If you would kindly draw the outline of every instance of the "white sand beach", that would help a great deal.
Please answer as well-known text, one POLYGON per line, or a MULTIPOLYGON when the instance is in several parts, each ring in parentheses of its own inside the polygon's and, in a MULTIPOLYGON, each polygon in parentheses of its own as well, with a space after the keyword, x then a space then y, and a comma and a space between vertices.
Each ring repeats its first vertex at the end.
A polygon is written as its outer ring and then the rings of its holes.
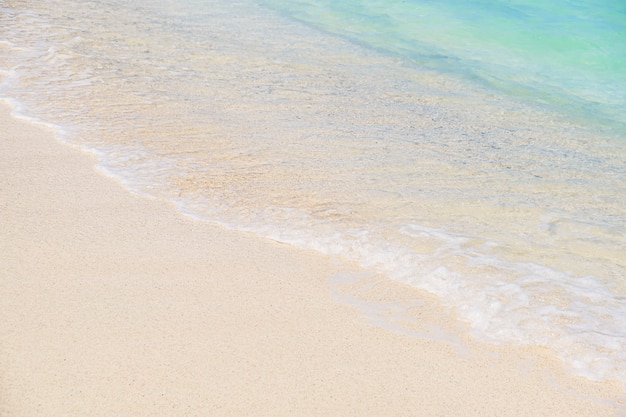
MULTIPOLYGON (((2 103, 0 116, 0 417, 135 416, 531 416, 562 417, 616 416, 625 408, 623 392, 616 384, 594 382, 564 374, 558 361, 542 350, 491 348, 464 340, 461 352, 452 343, 418 338, 371 324, 356 307, 335 301, 328 278, 359 268, 325 256, 183 216, 169 203, 132 194, 111 178, 98 174, 93 157, 57 141, 49 129, 10 116, 10 108, 2 103)), ((384 299, 386 293, 412 294, 406 287, 387 280, 370 292, 373 298, 384 299)), ((425 305, 411 314, 437 323, 437 312, 425 305)))

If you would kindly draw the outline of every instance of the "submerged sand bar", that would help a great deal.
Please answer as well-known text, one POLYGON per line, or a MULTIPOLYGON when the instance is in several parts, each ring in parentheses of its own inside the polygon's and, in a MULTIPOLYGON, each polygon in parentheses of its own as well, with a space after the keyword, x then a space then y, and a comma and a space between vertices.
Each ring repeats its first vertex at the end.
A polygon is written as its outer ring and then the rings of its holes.
MULTIPOLYGON (((0 416, 330 416, 616 416, 624 409, 624 393, 615 385, 566 376, 547 354, 512 349, 490 350, 470 344, 463 355, 450 343, 421 339, 371 325, 356 308, 335 302, 327 279, 335 274, 357 268, 324 256, 184 217, 171 204, 134 195, 94 169, 96 161, 78 150, 55 141, 52 131, 10 116, 10 109, 2 104, 0 114, 0 416)), ((402 292, 403 286, 389 282, 378 290, 402 292)))

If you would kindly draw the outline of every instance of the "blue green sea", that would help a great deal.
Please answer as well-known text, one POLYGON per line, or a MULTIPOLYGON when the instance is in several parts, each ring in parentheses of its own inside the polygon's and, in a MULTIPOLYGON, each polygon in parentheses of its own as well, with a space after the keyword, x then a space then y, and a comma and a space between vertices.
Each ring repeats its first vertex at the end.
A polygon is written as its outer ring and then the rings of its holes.
POLYGON ((626 2, 613 0, 349 0, 235 0, 59 0, 54 2, 0 0, 0 97, 11 103, 18 114, 55 127, 58 138, 98 157, 98 170, 124 183, 133 192, 173 202, 185 214, 354 262, 372 273, 431 293, 468 328, 473 338, 493 344, 540 346, 553 350, 568 371, 594 380, 626 382, 626 11, 626 2))
POLYGON ((596 122, 623 135, 626 121, 626 5, 623 1, 585 1, 573 0, 535 1, 472 0, 416 1, 292 1, 266 0, 265 4, 288 16, 325 32, 403 59, 425 68, 456 76, 518 98, 581 118, 588 122, 596 122))

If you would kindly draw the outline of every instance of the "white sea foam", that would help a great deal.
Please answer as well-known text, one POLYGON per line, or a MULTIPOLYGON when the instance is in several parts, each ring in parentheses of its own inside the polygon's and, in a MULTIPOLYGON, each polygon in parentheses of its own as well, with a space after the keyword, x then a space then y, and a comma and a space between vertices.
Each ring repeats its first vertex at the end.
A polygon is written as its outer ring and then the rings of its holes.
MULTIPOLYGON (((413 224, 402 225, 403 232, 424 240, 427 247, 432 247, 432 240, 440 242, 430 254, 425 250, 418 253, 406 247, 394 245, 383 239, 378 239, 366 230, 348 230, 343 233, 336 231, 331 235, 315 235, 316 225, 302 213, 290 213, 291 220, 304 221, 300 228, 273 223, 269 218, 259 221, 262 216, 246 217, 233 217, 230 209, 215 210, 215 205, 208 202, 189 204, 178 202, 183 211, 205 219, 221 219, 221 223, 235 229, 249 231, 280 241, 357 261, 365 268, 438 295, 446 306, 453 307, 459 316, 470 325, 471 333, 479 339, 498 344, 507 343, 545 346, 553 349, 572 373, 594 380, 624 380, 626 369, 626 330, 623 325, 626 320, 623 298, 617 297, 609 287, 594 277, 577 277, 530 262, 511 262, 481 251, 464 249, 462 245, 471 237, 413 224)), ((364 314, 379 325, 393 328, 393 324, 382 322, 375 305, 365 304, 350 298, 347 302, 364 310, 364 314)), ((274 209, 267 212, 284 216, 284 210, 274 209)))

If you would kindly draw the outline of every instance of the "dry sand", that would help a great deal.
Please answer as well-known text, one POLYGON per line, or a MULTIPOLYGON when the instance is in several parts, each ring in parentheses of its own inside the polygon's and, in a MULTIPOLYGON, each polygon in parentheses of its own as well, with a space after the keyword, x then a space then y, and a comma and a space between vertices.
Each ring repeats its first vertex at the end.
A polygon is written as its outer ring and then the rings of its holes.
MULTIPOLYGON (((370 324, 358 308, 337 302, 328 278, 357 268, 320 255, 181 216, 171 204, 131 194, 115 181, 97 173, 94 158, 55 140, 51 130, 11 117, 7 106, 1 105, 0 118, 0 417, 82 416, 430 416, 615 416, 624 411, 624 394, 616 384, 592 382, 564 375, 547 352, 489 348, 464 341, 464 350, 442 341, 421 339, 370 324)), ((361 296, 379 300, 417 295, 401 285, 384 281, 361 296)), ((410 311, 424 322, 437 321, 438 310, 427 303, 410 311)))

